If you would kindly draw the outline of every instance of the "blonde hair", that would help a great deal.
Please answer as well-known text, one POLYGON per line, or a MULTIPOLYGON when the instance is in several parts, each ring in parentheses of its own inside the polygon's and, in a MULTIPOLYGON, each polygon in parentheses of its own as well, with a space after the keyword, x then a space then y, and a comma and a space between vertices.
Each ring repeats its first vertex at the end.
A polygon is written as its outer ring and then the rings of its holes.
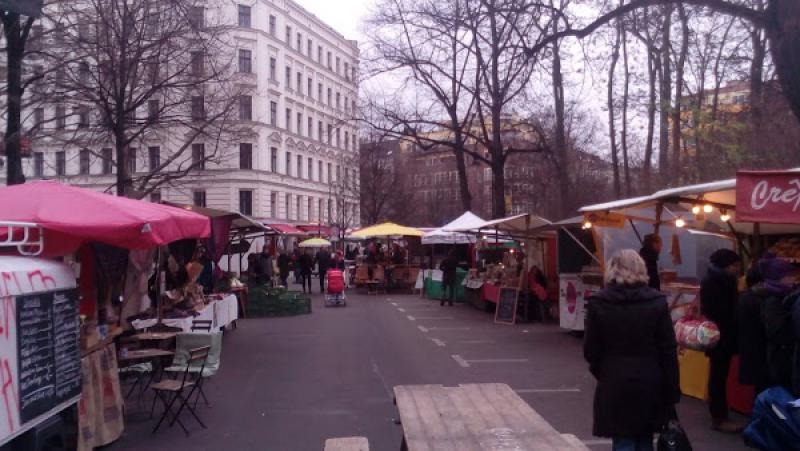
POLYGON ((644 261, 637 252, 631 249, 625 249, 615 253, 607 263, 605 274, 605 281, 607 285, 613 284, 626 285, 647 284, 649 280, 646 266, 644 261))

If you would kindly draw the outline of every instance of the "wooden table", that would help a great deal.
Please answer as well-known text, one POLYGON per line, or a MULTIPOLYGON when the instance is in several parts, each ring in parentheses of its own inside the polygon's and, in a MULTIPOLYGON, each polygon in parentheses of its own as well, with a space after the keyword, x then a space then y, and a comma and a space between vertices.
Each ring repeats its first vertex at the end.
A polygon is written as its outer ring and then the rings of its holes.
POLYGON ((172 339, 177 336, 177 332, 146 332, 134 335, 133 338, 142 341, 164 341, 172 339))
POLYGON ((469 384, 452 387, 437 385, 398 386, 393 389, 404 432, 403 448, 412 451, 487 451, 492 450, 551 451, 588 450, 583 444, 565 438, 537 413, 506 384, 491 383, 487 384, 469 384))
POLYGON ((121 362, 129 362, 143 360, 149 360, 159 358, 174 356, 174 352, 160 349, 150 348, 142 349, 128 350, 125 356, 120 355, 119 360, 121 362))

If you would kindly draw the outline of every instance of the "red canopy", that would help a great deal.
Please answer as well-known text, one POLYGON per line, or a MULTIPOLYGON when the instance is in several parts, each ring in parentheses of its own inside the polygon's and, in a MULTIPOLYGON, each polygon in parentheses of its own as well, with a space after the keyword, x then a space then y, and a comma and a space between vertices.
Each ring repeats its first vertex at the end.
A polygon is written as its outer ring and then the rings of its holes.
POLYGON ((277 224, 268 224, 266 225, 280 234, 287 235, 297 235, 299 236, 306 235, 306 232, 298 228, 293 225, 287 224, 281 224, 275 223, 277 224))
POLYGON ((123 248, 140 249, 162 245, 181 239, 209 237, 211 231, 209 219, 204 216, 179 208, 100 193, 90 190, 49 181, 29 183, 0 188, 0 221, 12 221, 36 223, 45 229, 45 248, 43 254, 47 256, 62 255, 73 252, 85 242, 96 241, 123 248))

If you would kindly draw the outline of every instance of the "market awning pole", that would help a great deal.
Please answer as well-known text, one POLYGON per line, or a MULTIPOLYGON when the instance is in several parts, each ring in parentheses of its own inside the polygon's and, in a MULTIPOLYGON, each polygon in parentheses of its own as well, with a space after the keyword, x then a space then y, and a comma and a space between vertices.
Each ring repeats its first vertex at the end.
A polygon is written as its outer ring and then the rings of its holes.
POLYGON ((629 218, 628 220, 639 241, 642 246, 643 244, 643 240, 635 224, 632 219, 629 218))
POLYGON ((656 221, 654 227, 654 232, 657 236, 658 235, 660 231, 660 227, 662 218, 663 208, 663 204, 662 202, 658 202, 656 206, 656 221))
POLYGON ((739 234, 737 232, 729 220, 726 223, 734 236, 739 246, 746 255, 747 253, 747 257, 752 259, 752 256, 750 252, 745 245, 739 234))

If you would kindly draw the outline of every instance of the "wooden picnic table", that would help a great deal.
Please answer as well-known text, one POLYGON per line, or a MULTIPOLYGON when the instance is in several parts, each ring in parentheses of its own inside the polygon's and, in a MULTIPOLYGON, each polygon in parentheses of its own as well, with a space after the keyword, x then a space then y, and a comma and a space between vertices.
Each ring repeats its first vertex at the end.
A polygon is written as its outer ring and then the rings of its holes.
POLYGON ((395 386, 394 391, 404 433, 403 448, 412 451, 498 451, 503 450, 536 451, 566 451, 588 450, 583 444, 564 437, 522 399, 506 384, 491 383, 487 384, 468 384, 452 387, 435 385, 395 386))

